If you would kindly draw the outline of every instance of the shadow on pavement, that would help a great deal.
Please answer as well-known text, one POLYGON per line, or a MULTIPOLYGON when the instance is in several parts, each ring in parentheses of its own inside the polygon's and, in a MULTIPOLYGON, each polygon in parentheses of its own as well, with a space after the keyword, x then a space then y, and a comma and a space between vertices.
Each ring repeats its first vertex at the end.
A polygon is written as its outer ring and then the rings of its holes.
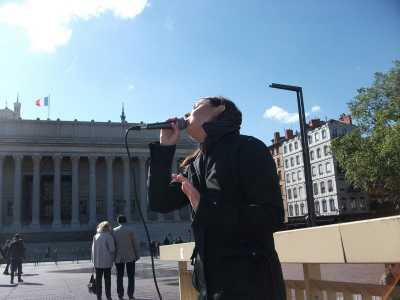
POLYGON ((0 288, 3 287, 14 287, 18 285, 14 284, 0 284, 0 288))
POLYGON ((36 283, 23 281, 25 282, 21 283, 21 285, 27 285, 30 286, 28 285, 33 286, 41 286, 45 285, 41 283, 36 283))

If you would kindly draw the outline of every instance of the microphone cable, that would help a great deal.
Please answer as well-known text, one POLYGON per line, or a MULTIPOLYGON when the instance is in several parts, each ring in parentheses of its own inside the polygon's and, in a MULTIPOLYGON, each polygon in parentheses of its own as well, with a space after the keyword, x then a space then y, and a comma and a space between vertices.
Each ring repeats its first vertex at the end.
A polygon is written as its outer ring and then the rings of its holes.
MULTIPOLYGON (((147 240, 150 252, 152 271, 154 283, 158 294, 159 299, 162 300, 162 297, 159 289, 155 272, 154 261, 153 253, 151 245, 151 241, 150 236, 147 225, 144 219, 141 208, 139 204, 136 185, 135 171, 133 171, 132 174, 134 186, 134 200, 139 213, 139 215, 144 227, 147 240)), ((131 130, 138 130, 142 129, 138 126, 133 126, 127 129, 126 129, 124 141, 126 150, 127 152, 129 163, 129 174, 131 174, 132 167, 131 164, 131 156, 128 145, 128 135, 131 130)))

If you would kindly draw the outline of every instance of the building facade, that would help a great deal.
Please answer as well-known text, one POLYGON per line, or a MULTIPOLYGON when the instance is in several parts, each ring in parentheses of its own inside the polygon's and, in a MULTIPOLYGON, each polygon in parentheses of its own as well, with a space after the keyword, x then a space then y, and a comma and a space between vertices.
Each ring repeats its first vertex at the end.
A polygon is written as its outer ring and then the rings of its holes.
MULTIPOLYGON (((311 121, 308 125, 308 140, 310 159, 314 202, 316 215, 325 216, 349 213, 356 214, 368 211, 368 200, 366 194, 353 189, 345 180, 344 175, 331 151, 331 143, 332 139, 350 132, 354 127, 349 116, 342 115, 339 120, 331 120, 323 122, 318 119, 311 121)), ((304 164, 302 154, 302 148, 300 136, 292 134, 291 130, 287 130, 289 137, 282 143, 283 153, 283 163, 285 179, 285 185, 289 218, 306 215, 308 212, 307 208, 306 193, 304 173, 304 164)))
POLYGON ((283 204, 285 216, 285 222, 288 222, 288 209, 285 184, 284 171, 283 161, 282 148, 282 144, 285 139, 285 137, 281 137, 279 132, 275 132, 274 135, 274 139, 270 141, 273 143, 268 148, 274 160, 276 166, 277 172, 277 174, 279 178, 279 183, 283 201, 283 204))
MULTIPOLYGON (((189 207, 167 214, 160 214, 150 211, 147 194, 147 173, 149 165, 149 153, 148 144, 159 139, 159 131, 132 131, 128 140, 131 156, 129 161, 124 144, 124 135, 127 128, 133 125, 126 122, 124 114, 121 115, 121 122, 94 122, 47 120, 23 120, 20 115, 20 104, 16 103, 14 112, 8 109, 0 110, 0 234, 58 232, 56 233, 89 231, 93 232, 97 223, 103 220, 115 221, 117 215, 122 213, 126 215, 129 223, 137 228, 142 240, 144 234, 139 218, 138 206, 156 239, 161 240, 169 233, 180 235, 186 240, 190 216, 189 207)), ((181 160, 194 150, 195 144, 184 134, 177 148, 172 168, 176 171, 181 160)))

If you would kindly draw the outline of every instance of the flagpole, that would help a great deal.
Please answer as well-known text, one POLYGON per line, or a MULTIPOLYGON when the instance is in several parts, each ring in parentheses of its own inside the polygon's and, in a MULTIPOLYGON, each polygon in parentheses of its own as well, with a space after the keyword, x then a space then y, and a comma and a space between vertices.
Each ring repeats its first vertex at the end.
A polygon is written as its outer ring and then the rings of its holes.
POLYGON ((48 96, 48 119, 50 119, 50 116, 49 118, 50 114, 50 93, 48 96))

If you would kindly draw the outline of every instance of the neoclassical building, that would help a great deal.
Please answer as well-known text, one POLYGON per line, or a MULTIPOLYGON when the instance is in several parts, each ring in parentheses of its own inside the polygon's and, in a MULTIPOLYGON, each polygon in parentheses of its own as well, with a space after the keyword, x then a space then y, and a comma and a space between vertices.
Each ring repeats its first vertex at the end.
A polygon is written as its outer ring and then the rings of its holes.
MULTIPOLYGON (((147 171, 149 163, 149 143, 159 139, 159 131, 132 131, 129 137, 129 146, 133 159, 129 161, 124 144, 125 129, 134 124, 126 123, 124 111, 121 116, 121 122, 94 122, 50 120, 27 120, 21 118, 21 104, 17 101, 14 105, 14 110, 6 109, 0 110, 0 236, 19 232, 33 234, 47 232, 60 233, 86 231, 93 231, 97 223, 102 220, 114 221, 117 215, 123 213, 127 216, 129 223, 141 227, 139 223, 138 205, 141 207, 144 217, 149 223, 150 228, 158 239, 167 234, 182 230, 182 234, 187 230, 189 222, 189 208, 167 214, 157 214, 149 209, 147 194, 147 171)), ((173 169, 177 170, 179 162, 194 149, 195 145, 187 136, 183 136, 177 148, 173 169)))

